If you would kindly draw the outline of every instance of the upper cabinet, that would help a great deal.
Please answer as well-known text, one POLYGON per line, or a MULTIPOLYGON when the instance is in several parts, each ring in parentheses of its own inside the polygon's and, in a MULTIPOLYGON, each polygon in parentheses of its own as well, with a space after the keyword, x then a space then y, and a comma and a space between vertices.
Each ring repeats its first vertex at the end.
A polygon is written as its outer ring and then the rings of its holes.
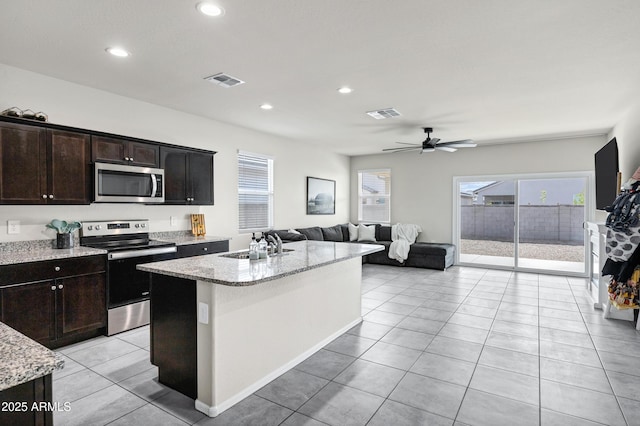
POLYGON ((165 204, 214 205, 213 171, 213 153, 162 146, 160 150, 161 166, 165 171, 165 204))
POLYGON ((92 161, 141 166, 156 168, 159 166, 159 146, 152 144, 124 139, 99 136, 92 136, 92 161))
POLYGON ((13 123, 0 122, 0 204, 87 204, 91 203, 90 152, 90 136, 86 134, 13 123))
POLYGON ((213 160, 215 152, 177 146, 163 143, 52 124, 1 116, 0 121, 0 204, 90 204, 93 200, 93 163, 99 162, 165 169, 165 204, 214 205, 213 160))

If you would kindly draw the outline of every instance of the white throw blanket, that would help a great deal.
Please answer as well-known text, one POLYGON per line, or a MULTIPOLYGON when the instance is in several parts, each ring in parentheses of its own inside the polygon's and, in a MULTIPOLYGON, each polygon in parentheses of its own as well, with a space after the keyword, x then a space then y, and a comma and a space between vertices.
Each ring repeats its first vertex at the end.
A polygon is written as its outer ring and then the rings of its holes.
POLYGON ((410 249, 410 245, 414 243, 418 235, 422 230, 419 225, 411 224, 401 224, 399 223, 392 226, 391 233, 392 242, 389 248, 388 257, 402 263, 407 259, 410 249))

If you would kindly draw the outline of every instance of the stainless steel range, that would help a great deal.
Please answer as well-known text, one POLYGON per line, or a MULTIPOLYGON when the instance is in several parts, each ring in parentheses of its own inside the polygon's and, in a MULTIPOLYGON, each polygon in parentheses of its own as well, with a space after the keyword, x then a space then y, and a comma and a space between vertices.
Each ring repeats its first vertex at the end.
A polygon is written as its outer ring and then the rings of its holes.
POLYGON ((80 243, 85 246, 107 250, 107 301, 108 317, 107 334, 110 335, 148 324, 150 316, 150 279, 149 274, 136 269, 137 264, 176 258, 177 249, 174 243, 157 241, 149 239, 149 220, 91 221, 83 222, 80 243))

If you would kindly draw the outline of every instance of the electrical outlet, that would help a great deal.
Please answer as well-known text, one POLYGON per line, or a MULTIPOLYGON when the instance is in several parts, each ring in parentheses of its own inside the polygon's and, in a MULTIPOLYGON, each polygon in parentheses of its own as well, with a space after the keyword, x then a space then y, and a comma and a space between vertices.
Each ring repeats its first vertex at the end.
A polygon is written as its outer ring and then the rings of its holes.
POLYGON ((198 308, 198 321, 202 324, 208 324, 209 322, 209 308, 208 304, 201 302, 199 302, 198 308))
POLYGON ((174 216, 170 216, 170 226, 172 226, 172 227, 177 225, 177 218, 174 216))
POLYGON ((19 234, 20 232, 20 221, 18 220, 8 220, 7 223, 7 233, 10 234, 19 234))

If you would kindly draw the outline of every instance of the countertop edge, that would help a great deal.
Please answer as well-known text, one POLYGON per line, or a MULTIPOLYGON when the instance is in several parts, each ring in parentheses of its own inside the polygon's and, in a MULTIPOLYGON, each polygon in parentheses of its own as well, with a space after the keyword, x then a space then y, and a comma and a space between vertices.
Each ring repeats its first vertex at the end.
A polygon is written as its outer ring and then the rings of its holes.
POLYGON ((64 359, 62 355, 50 350, 19 332, 3 323, 0 323, 0 334, 3 338, 0 344, 0 358, 3 362, 0 366, 0 391, 34 380, 52 373, 57 370, 64 368, 64 359), (4 353, 7 350, 8 354, 4 353))

